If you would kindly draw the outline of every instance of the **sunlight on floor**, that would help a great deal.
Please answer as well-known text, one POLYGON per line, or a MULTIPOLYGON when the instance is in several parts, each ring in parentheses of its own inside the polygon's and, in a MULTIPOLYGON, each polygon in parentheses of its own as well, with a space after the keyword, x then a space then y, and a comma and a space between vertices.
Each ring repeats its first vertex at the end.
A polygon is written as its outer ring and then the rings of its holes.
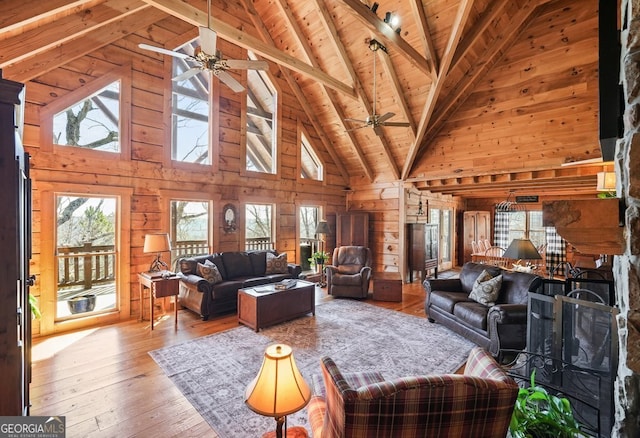
POLYGON ((42 360, 48 359, 83 338, 92 334, 98 330, 98 328, 92 328, 94 329, 89 329, 61 335, 55 336, 33 345, 32 350, 32 362, 35 363, 42 360))

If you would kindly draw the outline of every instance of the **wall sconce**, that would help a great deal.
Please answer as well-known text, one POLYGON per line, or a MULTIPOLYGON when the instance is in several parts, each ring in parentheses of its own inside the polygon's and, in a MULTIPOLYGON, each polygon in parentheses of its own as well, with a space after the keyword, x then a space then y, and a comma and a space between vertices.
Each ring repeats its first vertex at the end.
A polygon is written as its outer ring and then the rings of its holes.
POLYGON ((422 193, 420 193, 419 198, 418 208, 417 215, 420 216, 424 215, 423 205, 422 198, 422 193))

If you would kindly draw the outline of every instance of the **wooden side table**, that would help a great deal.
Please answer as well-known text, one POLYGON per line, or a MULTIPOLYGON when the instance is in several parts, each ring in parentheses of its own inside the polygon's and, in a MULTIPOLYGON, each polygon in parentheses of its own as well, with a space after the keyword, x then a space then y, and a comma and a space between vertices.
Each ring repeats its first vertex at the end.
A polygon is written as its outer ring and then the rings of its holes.
POLYGON ((157 277, 159 278, 151 278, 143 273, 139 273, 138 276, 140 292, 141 307, 140 310, 140 319, 143 319, 144 290, 149 288, 149 298, 150 312, 151 330, 154 330, 154 310, 155 298, 161 298, 171 296, 175 296, 175 301, 174 305, 175 313, 175 327, 177 330, 178 320, 178 305, 179 283, 179 278, 176 276, 169 278, 157 277))
POLYGON ((383 272, 373 273, 373 299, 381 301, 389 301, 402 302, 402 280, 399 273, 383 272))

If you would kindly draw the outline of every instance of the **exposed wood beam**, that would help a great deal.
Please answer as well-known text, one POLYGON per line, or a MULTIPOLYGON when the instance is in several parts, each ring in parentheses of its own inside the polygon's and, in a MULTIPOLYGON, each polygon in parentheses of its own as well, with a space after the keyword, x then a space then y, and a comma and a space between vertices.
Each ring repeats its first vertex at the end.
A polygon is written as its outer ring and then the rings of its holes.
POLYGON ((430 61, 421 55, 389 26, 374 13, 363 3, 358 0, 342 0, 345 5, 347 5, 353 16, 366 25, 369 29, 374 31, 378 37, 382 39, 387 47, 392 47, 409 60, 413 65, 426 74, 431 76, 434 71, 430 61))
MULTIPOLYGON (((313 67, 290 55, 277 49, 272 45, 267 44, 258 39, 214 17, 209 17, 211 28, 217 32, 218 36, 239 46, 249 50, 280 65, 304 75, 324 84, 337 91, 353 98, 357 98, 357 93, 353 88, 339 81, 322 71, 313 67)), ((207 13, 180 0, 143 0, 147 3, 161 10, 195 26, 207 26, 208 20, 207 13)))
POLYGON ((429 91, 418 128, 416 139, 410 148, 402 173, 402 180, 406 179, 413 165, 418 150, 423 140, 440 93, 444 85, 445 80, 457 46, 459 42, 474 1, 475 0, 462 0, 459 6, 452 28, 440 67, 438 76, 429 91))
POLYGON ((48 0, 44 1, 40 0, 2 0, 2 13, 0 16, 0 33, 12 31, 24 26, 35 23, 57 14, 73 8, 79 8, 94 0, 48 0))
MULTIPOLYGON (((463 59, 473 45, 478 42, 480 38, 492 21, 502 14, 503 18, 507 16, 504 10, 506 6, 513 2, 510 0, 496 0, 489 3, 487 8, 458 45, 449 70, 455 69, 459 61, 463 59)), ((508 35, 510 34, 510 30, 507 26, 504 33, 508 35)))
POLYGON ((6 39, 0 42, 0 68, 40 54, 67 42, 96 30, 103 26, 107 25, 150 6, 141 1, 121 0, 110 0, 102 4, 62 18, 6 39))
POLYGON ((109 44, 167 17, 162 11, 147 8, 111 23, 99 32, 94 32, 75 39, 39 55, 8 66, 3 69, 4 76, 9 79, 20 82, 27 82, 47 72, 70 62, 109 44))
MULTIPOLYGON (((394 93, 402 111, 402 117, 409 123, 412 136, 412 140, 415 140, 416 130, 416 124, 403 92, 402 93, 403 88, 396 73, 394 65, 389 56, 383 51, 379 50, 380 54, 379 58, 381 58, 383 62, 383 67, 387 76, 392 79, 393 86, 392 90, 394 93)), ((399 173, 397 177, 399 178, 399 173)))
POLYGON ((327 32, 331 37, 328 40, 334 47, 340 58, 342 59, 343 65, 346 69, 354 85, 357 79, 357 75, 340 37, 336 26, 335 25, 324 0, 314 0, 317 10, 320 14, 323 26, 327 32))
POLYGON ((438 62, 437 55, 430 32, 426 14, 422 1, 423 0, 411 0, 410 3, 418 26, 420 31, 419 34, 428 59, 431 59, 432 72, 432 76, 436 78, 438 67, 438 62))
POLYGON ((465 100, 473 86, 484 77, 503 55, 508 47, 517 41, 527 27, 529 22, 535 18, 538 10, 536 1, 530 1, 521 7, 504 28, 504 34, 502 38, 496 38, 491 45, 489 45, 480 58, 475 63, 475 67, 469 71, 438 106, 438 110, 434 115, 432 119, 431 125, 428 130, 428 135, 431 139, 441 130, 448 117, 465 100))
MULTIPOLYGON (((302 30, 293 16, 285 0, 278 0, 277 3, 280 7, 280 11, 285 17, 286 23, 292 30, 292 35, 313 67, 319 67, 318 62, 314 56, 308 39, 306 39, 302 30)), ((361 165, 371 180, 373 174, 364 154, 358 144, 354 134, 349 136, 351 138, 354 151, 359 160, 361 165)), ((325 97, 341 120, 341 124, 344 117, 340 117, 340 114, 345 115, 335 102, 337 101, 329 95, 328 90, 324 90, 325 97)), ((363 93, 362 86, 356 75, 354 84, 361 101, 367 107, 366 95, 363 93)), ((392 160, 391 167, 396 167, 392 160)), ((388 149, 386 154, 390 154, 388 149)), ((340 44, 338 41, 336 44, 340 44)), ((385 146, 389 146, 387 143, 385 146)))
MULTIPOLYGON (((345 182, 349 182, 349 173, 335 150, 331 141, 325 133, 323 126, 318 119, 314 110, 309 103, 306 96, 289 70, 285 69, 280 69, 283 75, 297 99, 310 122, 313 126, 325 149, 334 162, 345 182)), ((243 4, 254 26, 265 43, 275 44, 264 24, 260 18, 251 1, 245 0, 243 4)))

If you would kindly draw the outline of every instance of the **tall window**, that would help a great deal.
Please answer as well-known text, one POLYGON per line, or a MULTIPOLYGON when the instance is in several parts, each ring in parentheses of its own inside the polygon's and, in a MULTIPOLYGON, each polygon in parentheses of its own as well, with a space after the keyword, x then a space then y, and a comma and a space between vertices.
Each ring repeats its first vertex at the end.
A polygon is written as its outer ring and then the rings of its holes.
POLYGON ((319 181, 323 181, 323 168, 322 164, 303 131, 301 135, 301 178, 310 179, 319 181))
POLYGON ((311 269, 309 260, 314 252, 319 250, 318 243, 315 233, 320 216, 320 208, 316 206, 301 206, 299 210, 299 230, 300 252, 300 262, 303 271, 307 271, 311 269))
POLYGON ((496 224, 500 223, 509 231, 495 232, 494 235, 496 236, 494 245, 507 248, 513 239, 520 239, 528 237, 534 244, 537 247, 545 243, 545 230, 542 224, 542 211, 516 211, 514 212, 500 212, 496 213, 496 224))
MULTIPOLYGON (((208 71, 201 70, 194 74, 182 80, 172 80, 172 99, 171 104, 172 126, 172 159, 178 161, 202 164, 210 164, 209 129, 209 98, 210 76, 208 71)), ((187 72, 191 67, 185 60, 173 57, 172 72, 174 78, 187 72)), ((194 49, 200 45, 197 38, 177 49, 178 52, 193 55, 194 49)))
POLYGON ((118 303, 116 282, 117 238, 117 199, 112 197, 84 197, 69 195, 58 195, 56 199, 57 213, 56 241, 57 281, 56 320, 89 315, 99 312, 115 309, 118 303))
POLYGON ((273 206, 269 204, 247 204, 245 208, 245 237, 246 241, 245 246, 247 250, 260 249, 274 249, 273 214, 273 206))
POLYGON ((120 81, 115 81, 97 92, 53 115, 53 144, 76 147, 109 152, 120 152, 119 132, 120 112, 120 81))
POLYGON ((277 92, 265 71, 247 70, 247 83, 248 87, 247 94, 246 161, 246 169, 252 171, 275 174, 276 172, 276 131, 275 127, 277 103, 277 92))
POLYGON ((445 269, 447 265, 452 262, 452 233, 453 223, 452 219, 453 213, 451 209, 438 209, 432 208, 429 212, 429 220, 431 224, 438 224, 439 234, 439 262, 445 269))
POLYGON ((211 225, 209 210, 209 202, 205 201, 172 200, 170 204, 171 216, 171 230, 170 234, 172 241, 172 265, 177 258, 210 253, 211 243, 209 239, 210 234, 209 229, 211 225))

